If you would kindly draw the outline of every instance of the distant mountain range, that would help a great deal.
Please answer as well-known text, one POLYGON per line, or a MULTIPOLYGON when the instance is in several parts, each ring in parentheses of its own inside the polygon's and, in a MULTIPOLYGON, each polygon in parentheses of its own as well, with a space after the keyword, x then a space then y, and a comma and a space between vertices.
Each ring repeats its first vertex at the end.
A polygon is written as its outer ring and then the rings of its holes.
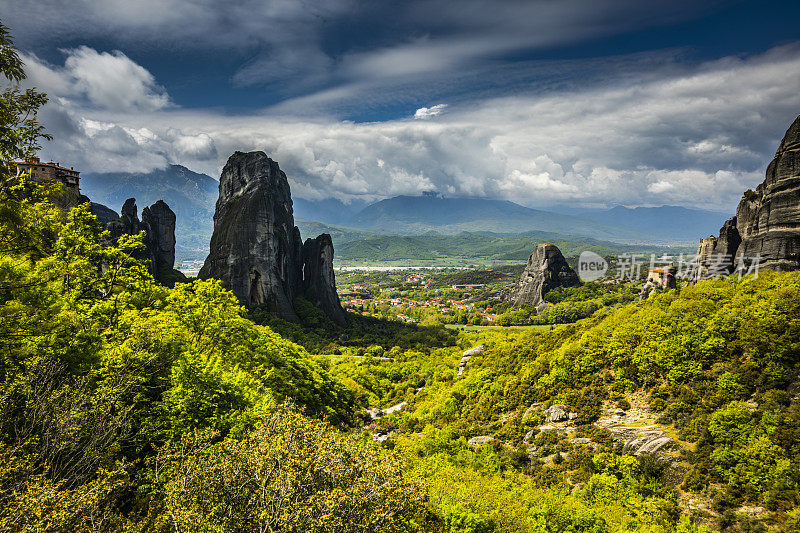
POLYGON ((601 223, 639 232, 643 231, 660 239, 693 241, 719 232, 720 220, 724 220, 728 215, 722 212, 694 209, 677 206, 665 206, 655 207, 639 207, 631 208, 619 206, 609 209, 596 209, 576 208, 565 206, 557 206, 552 209, 556 212, 576 216, 601 223))
POLYGON ((103 173, 86 173, 81 176, 80 187, 82 192, 93 201, 105 205, 118 212, 126 199, 135 197, 139 211, 159 200, 164 200, 176 214, 176 251, 179 256, 191 255, 193 251, 207 250, 213 228, 213 217, 215 205, 218 195, 218 181, 205 174, 197 173, 179 165, 170 165, 163 169, 158 169, 145 173, 127 173, 123 172, 103 173))
MULTIPOLYGON (((477 198, 447 198, 434 194, 419 196, 396 196, 368 205, 363 200, 347 204, 335 199, 316 201, 294 197, 294 214, 303 237, 330 232, 336 246, 363 240, 364 242, 346 247, 350 257, 390 256, 397 257, 397 253, 376 253, 373 245, 381 246, 375 239, 387 235, 457 235, 463 233, 491 233, 503 235, 515 235, 545 232, 577 241, 594 238, 608 241, 649 243, 696 242, 702 237, 718 232, 719 221, 724 218, 720 213, 674 206, 600 209, 587 209, 555 205, 552 210, 531 209, 509 201, 477 198)), ((81 191, 94 201, 118 210, 127 198, 135 197, 140 210, 160 199, 165 200, 177 215, 177 257, 202 259, 205 255, 213 228, 213 213, 218 194, 218 182, 210 176, 192 171, 178 164, 146 173, 86 173, 81 178, 81 191)), ((405 239, 394 242, 404 254, 417 249, 422 257, 438 254, 419 241, 405 239)), ((516 257, 522 254, 516 250, 510 254, 516 257)))

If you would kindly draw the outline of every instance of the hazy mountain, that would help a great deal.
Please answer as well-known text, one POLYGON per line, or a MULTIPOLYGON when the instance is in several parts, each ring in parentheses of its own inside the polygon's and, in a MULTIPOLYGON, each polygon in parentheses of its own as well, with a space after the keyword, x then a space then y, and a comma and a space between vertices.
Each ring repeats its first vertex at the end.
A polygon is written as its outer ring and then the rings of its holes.
POLYGON ((636 231, 644 231, 660 239, 696 241, 711 234, 717 234, 723 221, 729 216, 720 212, 665 205, 658 207, 639 207, 631 208, 619 206, 609 209, 596 209, 576 208, 565 206, 557 206, 552 209, 559 213, 577 216, 604 224, 636 231))
MULTIPOLYGON (((526 245, 516 240, 502 245, 486 236, 486 231, 504 235, 546 232, 578 242, 587 237, 611 241, 693 241, 716 232, 724 217, 719 213, 672 206, 645 208, 582 209, 554 205, 554 212, 528 208, 509 201, 473 198, 446 198, 432 193, 420 196, 396 196, 367 206, 362 200, 347 204, 335 199, 315 201, 294 197, 294 217, 304 239, 322 233, 330 233, 341 258, 434 257, 453 251, 442 249, 442 234, 452 237, 469 231, 474 234, 456 239, 460 244, 457 255, 467 256, 465 238, 476 249, 491 242, 491 256, 498 258, 523 257, 526 245), (396 239, 381 242, 380 237, 387 235, 430 235, 430 242, 396 239)), ((81 180, 81 191, 94 201, 118 210, 126 198, 135 197, 140 210, 160 199, 168 203, 177 216, 177 259, 202 259, 206 255, 213 227, 213 213, 218 194, 218 182, 210 176, 192 171, 178 164, 146 173, 85 173, 81 180)))
POLYGON ((159 200, 164 200, 176 214, 176 249, 179 259, 187 255, 200 256, 205 254, 192 252, 207 249, 213 228, 213 218, 214 208, 218 195, 218 181, 207 175, 194 172, 180 165, 170 165, 163 169, 158 169, 145 173, 114 172, 110 173, 87 173, 82 175, 80 185, 82 193, 97 202, 118 211, 127 198, 136 198, 139 211, 159 200))
POLYGON ((296 197, 293 197, 294 218, 310 221, 318 221, 328 224, 341 225, 345 225, 359 212, 368 205, 368 201, 354 200, 349 203, 345 203, 337 199, 327 199, 315 201, 296 197))
POLYGON ((447 234, 483 231, 509 234, 536 231, 545 231, 610 239, 635 239, 643 237, 647 232, 604 224, 584 218, 528 208, 508 201, 472 198, 447 198, 429 194, 421 196, 399 196, 383 200, 368 206, 348 221, 348 225, 373 231, 394 234, 421 234, 431 230, 447 234))

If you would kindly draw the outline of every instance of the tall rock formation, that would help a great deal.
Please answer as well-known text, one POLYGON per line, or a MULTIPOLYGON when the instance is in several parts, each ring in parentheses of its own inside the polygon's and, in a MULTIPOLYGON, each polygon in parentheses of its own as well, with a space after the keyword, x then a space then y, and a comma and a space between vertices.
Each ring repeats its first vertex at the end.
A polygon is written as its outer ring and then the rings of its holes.
POLYGON ((333 266, 333 259, 334 251, 331 236, 327 234, 322 234, 314 239, 307 239, 303 246, 303 292, 306 298, 319 308, 338 325, 346 325, 345 314, 343 310, 336 290, 333 266))
POLYGON ((789 128, 779 146, 775 156, 767 168, 765 180, 754 190, 746 191, 738 206, 736 216, 728 220, 722 228, 720 237, 712 244, 707 238, 701 242, 698 252, 700 278, 711 277, 723 270, 732 271, 741 264, 749 267, 755 257, 759 258, 758 268, 784 271, 800 269, 800 115, 789 128))
POLYGON ((176 282, 183 282, 187 280, 182 273, 174 269, 175 253, 175 230, 176 216, 165 202, 161 200, 143 210, 141 222, 138 217, 138 209, 134 197, 125 201, 119 218, 106 222, 105 227, 110 233, 111 241, 116 242, 123 234, 134 235, 145 230, 145 249, 133 255, 136 259, 149 261, 149 271, 154 278, 163 284, 171 286, 176 282))
POLYGON ((531 304, 539 310, 546 306, 543 298, 546 293, 557 287, 568 287, 580 285, 580 280, 577 274, 568 264, 558 247, 549 243, 539 244, 530 257, 518 283, 507 293, 502 298, 517 305, 531 304))
POLYGON ((697 254, 698 269, 697 274, 697 279, 705 279, 727 275, 733 271, 737 251, 741 242, 741 238, 737 228, 737 217, 734 216, 727 220, 721 228, 719 237, 711 236, 701 239, 697 254))
POLYGON ((163 200, 159 200, 142 211, 142 222, 147 228, 151 259, 154 269, 160 276, 162 272, 172 272, 175 261, 175 239, 176 215, 163 200))
POLYGON ((329 236, 323 235, 302 245, 299 229, 294 225, 292 201, 287 178, 276 163, 262 151, 248 153, 236 152, 229 158, 221 174, 209 255, 199 273, 199 278, 219 278, 236 296, 241 304, 248 306, 263 306, 274 316, 293 322, 300 322, 294 304, 295 298, 302 296, 316 304, 337 324, 346 325, 345 316, 336 293, 332 263, 333 247, 329 236))

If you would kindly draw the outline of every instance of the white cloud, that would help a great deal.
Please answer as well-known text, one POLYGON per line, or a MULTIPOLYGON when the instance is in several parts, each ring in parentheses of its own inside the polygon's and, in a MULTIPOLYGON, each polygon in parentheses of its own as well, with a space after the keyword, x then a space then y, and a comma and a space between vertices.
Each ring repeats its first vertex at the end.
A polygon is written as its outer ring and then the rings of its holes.
POLYGON ((152 111, 162 109, 170 103, 165 90, 157 85, 152 74, 119 51, 108 52, 100 52, 85 46, 66 51, 65 71, 73 78, 77 89, 85 93, 91 103, 98 106, 116 110, 139 110, 152 111))
MULTIPOLYGON (((328 119, 278 115, 271 108, 249 116, 229 116, 214 110, 102 108, 83 91, 61 91, 44 112, 43 119, 57 139, 47 145, 44 156, 70 162, 83 170, 147 170, 173 162, 217 176, 228 154, 236 150, 266 150, 287 172, 295 195, 311 198, 370 199, 434 189, 455 196, 490 196, 535 206, 562 203, 645 205, 674 204, 732 210, 744 190, 759 183, 783 133, 800 109, 800 47, 792 45, 747 58, 728 58, 694 66, 671 64, 662 71, 622 77, 614 83, 588 83, 579 89, 451 104, 436 120, 400 120, 359 124, 328 119)), ((66 67, 53 67, 40 62, 31 66, 42 89, 74 77, 66 67)), ((439 106, 419 110, 428 115, 439 106)))
POLYGON ((28 76, 28 80, 31 85, 45 88, 50 96, 62 96, 70 98, 73 104, 80 104, 102 108, 113 111, 155 111, 163 109, 170 105, 169 97, 164 89, 157 84, 152 74, 119 51, 107 52, 99 52, 84 45, 75 49, 61 50, 67 56, 63 67, 56 67, 48 65, 32 54, 22 54, 28 76))
POLYGON ((424 107, 417 109, 414 115, 414 119, 427 119, 441 114, 447 106, 447 104, 440 104, 427 108, 429 107, 424 107))
POLYGON ((647 186, 647 190, 657 195, 662 194, 671 190, 675 188, 675 185, 667 181, 660 180, 647 186))

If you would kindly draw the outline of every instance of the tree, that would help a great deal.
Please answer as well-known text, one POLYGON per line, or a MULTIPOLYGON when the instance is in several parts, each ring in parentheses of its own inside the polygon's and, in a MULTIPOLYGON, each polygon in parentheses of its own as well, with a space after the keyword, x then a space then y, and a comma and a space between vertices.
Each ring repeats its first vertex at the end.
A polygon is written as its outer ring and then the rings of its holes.
POLYGON ((185 435, 180 443, 163 447, 154 463, 155 482, 161 486, 164 507, 154 521, 164 531, 275 532, 383 532, 432 531, 426 493, 422 485, 404 478, 399 457, 360 443, 357 437, 339 432, 325 423, 306 419, 290 406, 284 405, 278 412, 265 418, 257 428, 241 439, 228 438, 216 443, 213 432, 197 432, 185 435))
POLYGON ((44 127, 37 122, 37 110, 47 102, 47 95, 32 89, 20 90, 19 83, 26 78, 23 65, 8 29, 0 21, 0 72, 6 80, 8 86, 4 88, 0 100, 0 174, 7 178, 14 173, 13 160, 22 159, 35 155, 40 147, 38 143, 40 139, 51 139, 52 137, 44 132, 44 127))

